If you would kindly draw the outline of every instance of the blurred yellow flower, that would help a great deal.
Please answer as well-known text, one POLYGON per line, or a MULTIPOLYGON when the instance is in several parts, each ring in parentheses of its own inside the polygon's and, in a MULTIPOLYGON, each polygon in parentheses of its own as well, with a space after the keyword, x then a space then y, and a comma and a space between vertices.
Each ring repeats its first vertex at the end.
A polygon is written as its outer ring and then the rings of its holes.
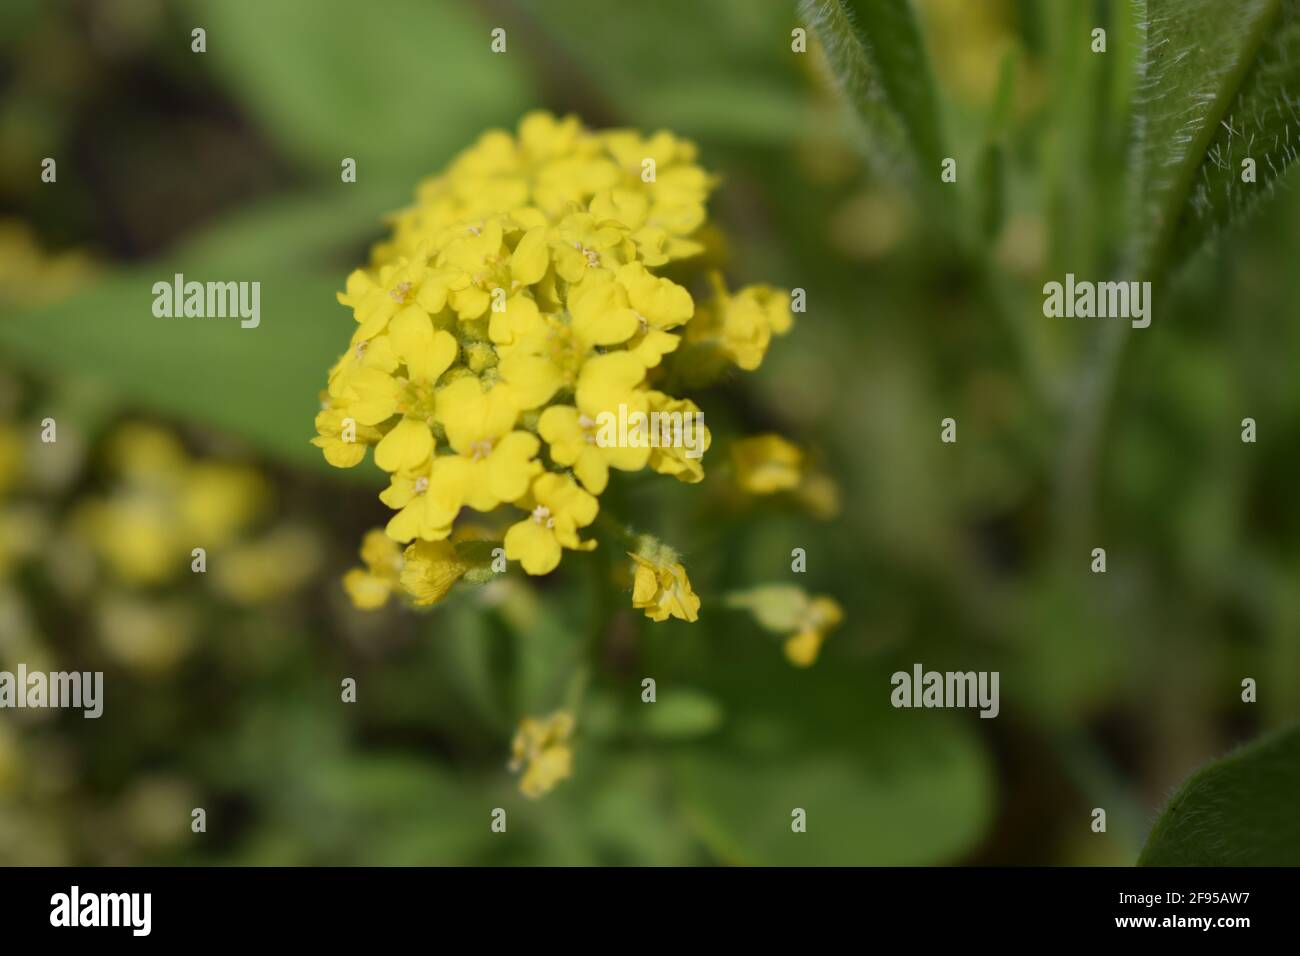
POLYGON ((172 434, 154 426, 134 423, 120 427, 109 439, 106 457, 114 483, 108 495, 84 500, 74 512, 73 527, 122 581, 138 586, 162 583, 190 570, 193 550, 202 547, 205 552, 228 545, 247 530, 267 502, 270 486, 255 469, 240 465, 192 459, 172 434))
POLYGON ((316 534, 302 526, 284 525, 255 540, 238 543, 223 553, 212 572, 214 583, 218 590, 239 603, 251 605, 269 602, 293 593, 309 579, 319 566, 320 542, 316 534))
POLYGON ((194 609, 181 600, 161 600, 124 593, 113 593, 104 597, 94 609, 101 641, 110 654, 124 665, 149 674, 158 674, 171 670, 193 647, 196 624, 194 609))
POLYGON ((830 597, 818 596, 810 599, 800 619, 798 631, 784 641, 784 651, 787 658, 794 666, 810 667, 817 659, 822 645, 829 632, 842 621, 843 613, 839 604, 830 597))
POLYGON ((726 606, 748 610, 760 626, 771 632, 784 635, 783 650, 788 661, 795 666, 806 667, 814 663, 827 636, 843 620, 843 611, 839 603, 829 596, 811 596, 801 587, 790 585, 765 585, 726 595, 726 606))
POLYGON ((400 547, 383 530, 375 529, 366 533, 359 553, 366 567, 353 568, 344 574, 343 585, 356 608, 369 610, 383 606, 398 588, 403 565, 403 558, 400 547))
POLYGON ((520 723, 512 743, 512 757, 508 767, 513 772, 524 771, 520 781, 520 791, 531 799, 537 799, 549 792, 560 782, 572 775, 572 752, 569 742, 575 728, 575 719, 569 711, 561 710, 543 718, 525 717, 520 723))
POLYGON ((694 320, 687 327, 686 337, 689 342, 714 347, 743 370, 754 370, 760 366, 773 336, 788 334, 793 324, 790 293, 762 285, 746 287, 730 294, 720 276, 714 275, 715 298, 701 307, 694 320))
POLYGON ((42 249, 31 229, 24 222, 4 218, 0 223, 0 305, 35 306, 57 301, 68 296, 95 275, 96 267, 92 259, 80 251, 49 254, 42 249))
POLYGON ((769 433, 734 441, 731 447, 731 457, 737 485, 746 492, 757 495, 766 495, 797 488, 802 480, 804 456, 802 450, 779 435, 769 433))

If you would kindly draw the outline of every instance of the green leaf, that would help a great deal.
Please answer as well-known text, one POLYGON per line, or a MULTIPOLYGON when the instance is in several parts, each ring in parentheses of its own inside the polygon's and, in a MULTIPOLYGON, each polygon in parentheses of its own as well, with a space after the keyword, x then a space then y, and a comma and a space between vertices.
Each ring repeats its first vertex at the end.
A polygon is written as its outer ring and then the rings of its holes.
POLYGON ((1263 739, 1201 769, 1180 788, 1156 822, 1140 858, 1139 865, 1158 866, 1212 865, 1217 866, 1272 866, 1300 864, 1300 732, 1300 728, 1292 728, 1263 739))
POLYGON ((80 376, 103 387, 118 402, 163 415, 220 428, 289 463, 321 467, 354 480, 377 480, 377 472, 368 463, 346 471, 330 468, 309 440, 328 370, 346 346, 354 323, 334 296, 342 288, 360 236, 377 229, 395 197, 386 192, 342 185, 323 194, 286 198, 231 215, 164 260, 112 274, 63 301, 25 311, 0 322, 0 345, 9 357, 38 372, 80 376), (171 282, 178 272, 188 281, 258 281, 260 285, 260 325, 242 329, 238 318, 157 318, 152 314, 154 282, 171 282))
MULTIPOLYGON (((172 279, 171 267, 125 273, 96 285, 91 295, 46 307, 0 324, 0 343, 26 364, 59 373, 77 374, 108 386, 121 401, 159 413, 228 430, 263 451, 297 464, 317 464, 322 456, 309 442, 326 372, 346 343, 349 319, 333 299, 340 283, 338 277, 286 274, 264 278, 260 291, 260 327, 243 329, 238 318, 156 318, 152 313, 152 283, 172 279)), ((188 279, 204 272, 185 270, 188 279)))
POLYGON ((648 735, 663 739, 685 739, 703 736, 716 730, 722 722, 723 712, 717 701, 707 694, 690 688, 674 686, 656 697, 654 704, 638 704, 645 716, 641 726, 648 735))
POLYGON ((800 0, 800 13, 816 32, 824 48, 837 84, 859 119, 873 147, 882 152, 887 166, 902 161, 922 173, 922 180, 936 182, 943 151, 939 107, 920 30, 908 0, 800 0))
POLYGON ((1220 169, 1215 160, 1223 161, 1226 143, 1215 149, 1217 138, 1233 126, 1268 150, 1275 167, 1295 150, 1286 142, 1271 143, 1289 118, 1291 107, 1284 104, 1270 112, 1262 108, 1275 96, 1295 97, 1294 78, 1285 58, 1293 38, 1294 0, 1286 0, 1287 27, 1277 29, 1285 0, 1243 0, 1239 3, 1224 3, 1219 0, 1140 0, 1141 77, 1136 95, 1137 133, 1134 166, 1137 217, 1131 258, 1137 271, 1158 276, 1175 262, 1170 252, 1185 254, 1197 233, 1205 233, 1207 225, 1230 218, 1245 205, 1229 199, 1223 176, 1239 175, 1240 170, 1220 169), (1191 232, 1179 235, 1184 221, 1191 232))
POLYGON ((1190 197, 1173 240, 1172 260, 1183 261, 1225 228, 1245 217, 1257 204, 1273 194, 1276 184, 1296 157, 1300 128, 1300 2, 1283 0, 1281 19, 1272 27, 1226 116, 1221 120, 1192 185, 1190 197), (1257 182, 1243 183, 1243 160, 1254 160, 1257 182))
POLYGON ((754 3, 750 0, 659 0, 652 4, 594 4, 585 0, 515 0, 520 14, 529 16, 529 50, 549 80, 581 89, 584 118, 597 126, 613 120, 652 129, 662 127, 705 142, 705 156, 715 156, 714 147, 728 143, 765 146, 788 144, 808 131, 815 119, 807 108, 807 84, 788 43, 791 23, 781 4, 754 3), (726 35, 726 44, 716 43, 716 37, 726 35))
MULTIPOLYGON (((722 677, 716 664, 701 671, 713 675, 708 691, 716 696, 727 715, 724 729, 702 741, 686 745, 673 756, 684 811, 701 839, 721 862, 745 865, 923 865, 955 862, 979 840, 992 815, 992 775, 983 749, 969 721, 947 712, 896 710, 889 706, 889 675, 880 669, 854 670, 843 661, 823 659, 809 671, 788 667, 777 648, 752 636, 726 640, 732 647, 725 651, 729 669, 722 677), (792 831, 794 809, 806 811, 806 833, 792 831)), ((665 698, 673 680, 667 675, 658 683, 665 698)))
POLYGON ((524 37, 510 37, 507 55, 491 52, 490 24, 476 17, 470 5, 446 0, 395 0, 375 9, 362 8, 347 0, 279 0, 273 3, 229 3, 218 0, 195 0, 193 18, 207 29, 207 60, 271 139, 316 173, 316 182, 338 181, 343 157, 357 159, 358 182, 391 180, 413 188, 414 177, 426 175, 492 125, 512 125, 527 105, 522 58, 514 54, 524 37))

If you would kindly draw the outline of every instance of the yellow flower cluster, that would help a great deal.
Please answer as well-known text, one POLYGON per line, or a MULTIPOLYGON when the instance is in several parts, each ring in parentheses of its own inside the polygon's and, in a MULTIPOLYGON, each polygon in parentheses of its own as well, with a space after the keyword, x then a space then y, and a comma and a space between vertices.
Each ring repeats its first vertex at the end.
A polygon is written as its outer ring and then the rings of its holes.
POLYGON ((195 570, 196 549, 203 549, 203 568, 217 592, 240 604, 255 605, 281 597, 300 587, 317 568, 319 545, 313 532, 294 523, 278 523, 263 535, 254 534, 254 524, 271 508, 271 486, 253 466, 192 456, 172 432, 154 425, 132 422, 120 426, 108 437, 104 458, 110 485, 106 493, 81 500, 72 512, 72 531, 118 582, 131 587, 144 588, 167 584, 195 570))
MULTIPOLYGON (((785 333, 792 323, 789 295, 763 286, 728 293, 715 276, 715 297, 699 306, 685 284, 698 277, 706 203, 715 180, 697 164, 695 146, 664 131, 647 137, 630 130, 591 131, 576 120, 538 112, 523 117, 516 134, 489 130, 442 174, 420 184, 414 205, 395 215, 391 238, 375 247, 370 266, 351 273, 339 301, 352 310, 356 325, 347 350, 330 370, 313 441, 335 467, 353 467, 374 447, 374 461, 390 478, 379 499, 393 511, 384 531, 406 554, 367 538, 365 566, 353 572, 348 590, 360 606, 377 606, 398 589, 410 596, 406 569, 418 558, 440 583, 455 571, 455 550, 431 549, 430 544, 451 540, 456 519, 465 507, 482 513, 511 505, 524 513, 504 533, 504 554, 534 576, 556 568, 564 551, 595 548, 584 532, 595 521, 611 469, 632 472, 648 469, 691 483, 704 477, 697 455, 649 439, 617 442, 598 439, 602 422, 660 414, 700 415, 693 402, 660 391, 676 353, 692 353, 695 368, 722 360, 746 369, 757 368, 773 335, 785 333)), ((424 576, 423 604, 442 597, 424 576)))
POLYGON ((74 526, 117 577, 129 585, 146 586, 167 582, 190 570, 191 551, 198 546, 209 552, 235 542, 266 505, 269 488, 254 468, 192 459, 171 432, 149 425, 132 423, 120 427, 109 439, 105 462, 115 484, 109 494, 82 502, 74 515, 74 526))

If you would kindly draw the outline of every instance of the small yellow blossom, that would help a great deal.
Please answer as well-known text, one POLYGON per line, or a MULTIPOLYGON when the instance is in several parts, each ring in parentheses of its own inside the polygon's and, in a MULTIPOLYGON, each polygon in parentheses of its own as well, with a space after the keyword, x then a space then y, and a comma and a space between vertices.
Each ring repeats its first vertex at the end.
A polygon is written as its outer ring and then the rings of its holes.
POLYGON ((43 249, 31 229, 21 220, 0 219, 0 305, 26 307, 47 304, 67 297, 94 276, 98 268, 90 257, 77 250, 52 255, 43 249))
POLYGON ((402 551, 394 540, 382 530, 374 529, 366 533, 359 553, 365 566, 351 569, 344 575, 343 585, 356 608, 369 610, 383 606, 398 588, 403 566, 402 551))
POLYGON ((570 712, 562 710, 543 718, 526 717, 521 720, 512 743, 512 756, 509 765, 511 772, 524 771, 520 780, 520 791, 531 799, 537 799, 548 793, 559 783, 572 775, 572 751, 569 742, 575 728, 575 720, 570 712))
POLYGON ((644 414, 648 409, 648 392, 636 388, 645 375, 645 369, 639 358, 627 352, 615 352, 594 357, 585 364, 579 377, 575 394, 575 405, 554 405, 544 411, 538 421, 538 432, 549 445, 551 457, 559 464, 571 467, 585 488, 594 494, 602 493, 607 485, 609 468, 633 472, 644 468, 650 459, 650 446, 599 442, 599 424, 604 414, 618 419, 621 406, 627 415, 644 414))
POLYGON ((320 542, 312 531, 304 527, 286 524, 255 540, 236 544, 223 553, 213 570, 213 581, 217 589, 235 601, 247 605, 261 604, 281 598, 294 592, 310 578, 319 566, 320 542))
POLYGON ((342 409, 328 406, 318 413, 315 422, 318 434, 311 442, 322 449, 328 463, 337 468, 352 468, 363 460, 367 446, 379 442, 380 436, 378 430, 370 426, 359 425, 355 420, 347 421, 348 417, 342 409))
POLYGON ((713 346, 742 369, 752 371, 760 366, 773 336, 787 334, 793 325, 790 296, 787 292, 761 285, 747 287, 730 294, 719 276, 713 276, 716 296, 703 307, 699 315, 687 327, 687 340, 713 346))
POLYGON ((766 585, 727 595, 727 606, 749 611, 761 627, 771 632, 784 635, 783 650, 790 663, 800 667, 811 666, 816 660, 826 637, 843 620, 843 612, 838 602, 828 596, 810 596, 800 587, 789 585, 766 585))
POLYGON ((802 480, 804 456, 802 450, 779 435, 768 433, 736 441, 731 445, 731 457, 737 485, 745 492, 757 495, 765 495, 796 489, 802 480))
POLYGON ((536 478, 529 493, 518 504, 530 513, 527 518, 511 526, 504 538, 505 555, 510 560, 519 560, 527 573, 533 575, 547 574, 559 564, 562 548, 573 550, 590 550, 596 547, 596 541, 581 541, 577 530, 592 523, 598 512, 597 498, 582 489, 569 477, 546 472, 536 478))
POLYGON ((174 668, 190 651, 194 644, 198 622, 193 608, 180 599, 157 600, 136 594, 111 593, 100 600, 94 609, 100 640, 111 655, 125 665, 141 672, 152 674, 164 673, 174 668))
POLYGON ((647 618, 656 622, 661 622, 673 617, 690 622, 697 621, 701 601, 693 591, 684 567, 680 563, 670 560, 673 555, 659 555, 654 558, 628 553, 635 565, 635 572, 632 603, 634 608, 644 610, 647 618))
POLYGON ((440 602, 470 567, 459 558, 455 545, 449 541, 424 542, 418 541, 408 547, 404 553, 400 581, 403 591, 410 596, 412 605, 427 606, 440 602))
POLYGON ((800 667, 810 667, 816 660, 826 636, 842 621, 843 613, 838 603, 829 597, 819 596, 811 598, 801 618, 797 632, 786 639, 783 646, 786 657, 794 665, 800 667))
POLYGON ((684 430, 692 426, 686 425, 688 421, 698 422, 699 429, 695 438, 697 444, 695 448, 687 448, 685 442, 666 444, 661 443, 651 449, 648 464, 655 472, 672 476, 685 483, 691 484, 700 482, 704 476, 702 457, 711 445, 712 439, 710 431, 703 423, 703 413, 695 403, 687 399, 675 399, 661 392, 651 390, 646 393, 650 411, 662 415, 681 416, 684 430))

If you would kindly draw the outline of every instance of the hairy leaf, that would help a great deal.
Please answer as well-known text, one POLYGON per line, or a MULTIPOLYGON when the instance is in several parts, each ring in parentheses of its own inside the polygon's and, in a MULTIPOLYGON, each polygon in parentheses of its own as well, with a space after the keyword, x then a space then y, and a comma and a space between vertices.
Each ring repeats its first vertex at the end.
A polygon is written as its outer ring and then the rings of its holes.
MULTIPOLYGON (((1136 139, 1134 163, 1136 218, 1131 254, 1133 266, 1142 273, 1158 275, 1172 263, 1170 254, 1181 223, 1196 203, 1193 188, 1206 164, 1215 165, 1209 153, 1240 97, 1252 87, 1245 82, 1276 26, 1283 0, 1242 0, 1236 4, 1215 0, 1137 0, 1141 41, 1140 77, 1135 97, 1136 139)), ((1272 82, 1275 70, 1259 77, 1261 81, 1272 82)), ((1208 210, 1210 203, 1208 194, 1200 203, 1208 210)))
POLYGON ((1225 228, 1247 215, 1256 204, 1273 193, 1278 181, 1296 157, 1300 141, 1300 1, 1284 0, 1280 19, 1270 31, 1229 110, 1219 126, 1195 178, 1173 242, 1173 260, 1182 261, 1225 228), (1243 182, 1245 160, 1253 160, 1255 182, 1243 182))
POLYGON ((1176 793, 1155 824, 1138 863, 1142 865, 1205 866, 1300 865, 1300 728, 1294 728, 1254 743, 1196 772, 1176 793))
POLYGON ((837 83, 862 124, 874 148, 880 151, 887 164, 907 161, 926 174, 933 173, 936 181, 943 152, 939 108, 919 27, 908 0, 801 0, 800 11, 818 35, 837 83))

